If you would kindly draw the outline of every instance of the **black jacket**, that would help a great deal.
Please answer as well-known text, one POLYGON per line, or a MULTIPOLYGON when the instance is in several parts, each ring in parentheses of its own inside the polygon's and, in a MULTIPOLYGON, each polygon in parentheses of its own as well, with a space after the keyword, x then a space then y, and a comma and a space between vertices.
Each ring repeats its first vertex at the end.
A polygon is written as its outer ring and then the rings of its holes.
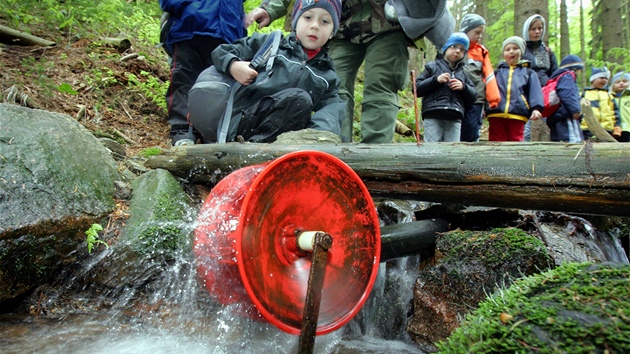
POLYGON ((463 69, 464 65, 464 60, 459 61, 454 69, 450 68, 449 63, 444 59, 439 59, 435 61, 427 63, 424 70, 416 79, 416 87, 418 97, 423 97, 422 102, 422 113, 424 117, 429 115, 433 118, 454 119, 462 119, 466 108, 474 104, 476 97, 476 92, 473 83, 465 74, 463 69), (464 83, 464 90, 452 90, 448 87, 448 83, 439 83, 437 77, 443 73, 450 73, 452 79, 453 77, 464 83))

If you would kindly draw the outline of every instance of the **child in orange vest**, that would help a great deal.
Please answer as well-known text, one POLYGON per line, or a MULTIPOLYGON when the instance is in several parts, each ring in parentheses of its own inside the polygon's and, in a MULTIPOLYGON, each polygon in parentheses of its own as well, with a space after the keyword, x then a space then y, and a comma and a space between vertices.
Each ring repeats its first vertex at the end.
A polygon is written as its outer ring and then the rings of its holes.
POLYGON ((473 106, 466 109, 465 115, 462 121, 460 141, 475 142, 479 140, 480 132, 484 110, 486 104, 491 108, 496 108, 500 101, 500 95, 496 79, 495 81, 494 71, 488 50, 480 44, 486 25, 485 19, 477 14, 468 14, 463 17, 460 26, 460 32, 464 33, 468 36, 470 43, 464 70, 467 76, 474 84, 477 97, 473 106))

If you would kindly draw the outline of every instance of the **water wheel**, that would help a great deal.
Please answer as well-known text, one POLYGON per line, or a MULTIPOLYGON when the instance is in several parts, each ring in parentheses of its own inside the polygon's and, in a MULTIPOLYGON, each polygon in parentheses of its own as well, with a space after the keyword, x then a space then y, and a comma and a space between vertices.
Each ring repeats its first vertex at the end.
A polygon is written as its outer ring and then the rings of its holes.
POLYGON ((207 197, 197 221, 198 225, 195 231, 194 250, 197 259, 198 273, 208 291, 223 304, 239 304, 241 311, 255 317, 263 318, 284 331, 294 334, 300 334, 310 269, 312 264, 311 255, 299 246, 298 236, 311 232, 324 232, 332 237, 332 246, 328 249, 316 330, 318 335, 336 330, 349 321, 360 309, 370 293, 378 271, 381 244, 379 224, 375 208, 368 191, 357 174, 342 161, 331 155, 315 151, 301 151, 287 154, 267 164, 246 167, 232 173, 219 182, 207 197))

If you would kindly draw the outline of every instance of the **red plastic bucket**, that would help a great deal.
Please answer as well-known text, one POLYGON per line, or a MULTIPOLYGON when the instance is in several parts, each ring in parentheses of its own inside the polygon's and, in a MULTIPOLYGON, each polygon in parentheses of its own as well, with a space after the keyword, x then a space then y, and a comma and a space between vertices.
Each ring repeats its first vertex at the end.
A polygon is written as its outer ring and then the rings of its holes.
POLYGON ((342 161, 331 155, 316 151, 303 151, 288 154, 267 164, 247 167, 233 172, 217 184, 208 196, 197 220, 199 225, 195 230, 194 251, 197 258, 198 272, 209 292, 224 305, 240 303, 251 316, 260 316, 284 331, 294 334, 300 334, 305 299, 311 262, 310 254, 300 251, 296 246, 296 234, 302 231, 324 231, 333 237, 333 246, 329 248, 316 335, 325 334, 340 328, 358 312, 370 293, 378 271, 380 252, 380 230, 376 210, 368 191, 357 174, 342 161))

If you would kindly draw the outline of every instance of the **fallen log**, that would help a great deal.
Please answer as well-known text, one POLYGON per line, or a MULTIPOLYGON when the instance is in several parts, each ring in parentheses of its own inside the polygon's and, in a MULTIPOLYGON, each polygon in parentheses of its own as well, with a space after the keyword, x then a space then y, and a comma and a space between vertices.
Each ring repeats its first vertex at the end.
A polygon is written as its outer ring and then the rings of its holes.
POLYGON ((556 211, 613 216, 630 216, 630 144, 586 142, 582 144, 538 142, 534 143, 456 143, 394 144, 376 145, 354 144, 291 145, 237 143, 200 145, 172 148, 148 159, 146 167, 167 169, 176 176, 195 182, 213 184, 232 171, 248 165, 265 163, 292 151, 317 150, 332 154, 347 163, 362 179, 373 197, 462 204, 468 205, 556 211))
POLYGON ((0 25, 0 40, 10 44, 19 45, 32 46, 54 46, 56 43, 21 31, 17 30, 4 26, 0 25))

